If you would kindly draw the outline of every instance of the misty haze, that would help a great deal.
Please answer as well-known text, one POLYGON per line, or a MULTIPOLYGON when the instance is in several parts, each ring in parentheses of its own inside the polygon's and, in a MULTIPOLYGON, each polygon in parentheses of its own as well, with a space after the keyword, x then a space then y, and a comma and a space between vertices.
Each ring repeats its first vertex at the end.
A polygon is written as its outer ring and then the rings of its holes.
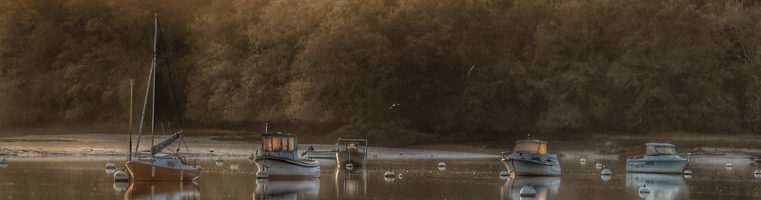
POLYGON ((761 2, 735 0, 177 0, 0 0, 0 199, 761 199, 761 73, 761 2))

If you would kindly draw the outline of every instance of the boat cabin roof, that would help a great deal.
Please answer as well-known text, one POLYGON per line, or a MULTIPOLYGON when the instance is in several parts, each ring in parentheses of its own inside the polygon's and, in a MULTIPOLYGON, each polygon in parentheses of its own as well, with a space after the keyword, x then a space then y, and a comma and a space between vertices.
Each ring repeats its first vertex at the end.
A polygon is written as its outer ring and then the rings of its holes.
POLYGON ((646 143, 646 146, 651 147, 675 147, 675 145, 668 143, 646 143))
POLYGON ((361 143, 365 145, 369 142, 368 141, 367 139, 350 139, 338 138, 338 139, 337 143, 341 144, 344 143, 357 143, 357 142, 361 143))
POLYGON ((516 141, 516 145, 513 147, 513 151, 518 152, 532 153, 543 154, 547 154, 547 143, 548 142, 539 140, 533 139, 530 139, 526 140, 522 140, 516 141))

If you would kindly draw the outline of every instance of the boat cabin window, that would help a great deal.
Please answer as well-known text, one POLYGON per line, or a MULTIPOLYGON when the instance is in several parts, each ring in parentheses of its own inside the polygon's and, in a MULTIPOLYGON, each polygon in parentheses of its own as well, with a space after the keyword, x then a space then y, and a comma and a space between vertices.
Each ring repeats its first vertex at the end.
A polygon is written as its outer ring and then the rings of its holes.
POLYGON ((524 142, 526 143, 519 143, 514 147, 514 151, 519 152, 526 152, 531 153, 546 154, 547 152, 547 145, 542 143, 528 142, 524 142))
POLYGON ((291 151, 296 150, 296 143, 295 138, 291 137, 265 137, 262 141, 263 149, 265 152, 278 151, 291 151))
POLYGON ((648 146, 646 150, 646 154, 649 155, 673 155, 677 154, 677 153, 674 147, 662 146, 648 146))

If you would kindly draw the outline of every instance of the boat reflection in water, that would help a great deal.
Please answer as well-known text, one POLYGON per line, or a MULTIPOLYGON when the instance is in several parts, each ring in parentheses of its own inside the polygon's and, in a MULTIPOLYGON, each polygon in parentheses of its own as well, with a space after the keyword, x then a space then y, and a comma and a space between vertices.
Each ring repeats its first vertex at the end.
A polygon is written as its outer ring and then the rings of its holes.
POLYGON ((355 170, 339 169, 335 171, 336 196, 337 199, 345 198, 354 199, 362 199, 366 198, 367 190, 367 171, 363 169, 355 170))
POLYGON ((257 186, 253 194, 253 199, 302 199, 306 198, 311 199, 316 199, 319 195, 319 180, 315 179, 299 180, 278 180, 256 179, 257 186))
POLYGON ((200 199, 200 189, 195 183, 191 182, 131 182, 125 194, 125 199, 140 199, 163 200, 187 200, 200 199))
POLYGON ((685 181, 682 176, 678 175, 655 174, 635 173, 627 173, 626 178, 626 185, 629 190, 634 192, 642 198, 651 199, 680 199, 681 194, 686 194, 688 190, 685 181), (640 194, 639 190, 644 184, 650 190, 650 194, 644 193, 640 194))
POLYGON ((525 200, 530 199, 535 199, 539 200, 548 199, 548 197, 554 197, 558 196, 561 182, 561 178, 556 176, 534 177, 527 177, 518 176, 514 177, 510 177, 503 186, 501 191, 501 195, 502 199, 511 199, 516 200, 521 199, 525 200), (522 197, 520 194, 521 189, 528 186, 533 187, 536 192, 536 196, 526 196, 522 197))

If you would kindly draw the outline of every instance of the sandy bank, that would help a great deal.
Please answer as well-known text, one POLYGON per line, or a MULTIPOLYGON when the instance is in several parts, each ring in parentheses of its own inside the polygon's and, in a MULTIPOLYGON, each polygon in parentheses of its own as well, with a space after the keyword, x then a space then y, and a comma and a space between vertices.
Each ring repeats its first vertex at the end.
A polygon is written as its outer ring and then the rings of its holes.
MULTIPOLYGON (((9 137, 0 137, 0 156, 17 157, 118 157, 127 155, 129 147, 129 135, 103 134, 71 134, 69 135, 36 135, 9 137)), ((174 144, 163 151, 170 152, 180 148, 181 152, 192 157, 247 157, 253 153, 259 145, 255 142, 248 141, 220 140, 213 136, 186 136, 184 139, 187 144, 187 148, 183 145, 174 144)), ((369 146, 369 159, 412 159, 435 158, 497 158, 498 154, 473 153, 453 151, 404 148, 374 147, 369 146)), ((313 146, 317 150, 328 150, 334 148, 333 144, 302 144, 299 149, 305 149, 309 146, 313 146)), ((151 143, 150 139, 143 138, 140 145, 142 150, 148 150, 151 143)), ((155 142, 161 141, 165 136, 155 138, 155 142)))

